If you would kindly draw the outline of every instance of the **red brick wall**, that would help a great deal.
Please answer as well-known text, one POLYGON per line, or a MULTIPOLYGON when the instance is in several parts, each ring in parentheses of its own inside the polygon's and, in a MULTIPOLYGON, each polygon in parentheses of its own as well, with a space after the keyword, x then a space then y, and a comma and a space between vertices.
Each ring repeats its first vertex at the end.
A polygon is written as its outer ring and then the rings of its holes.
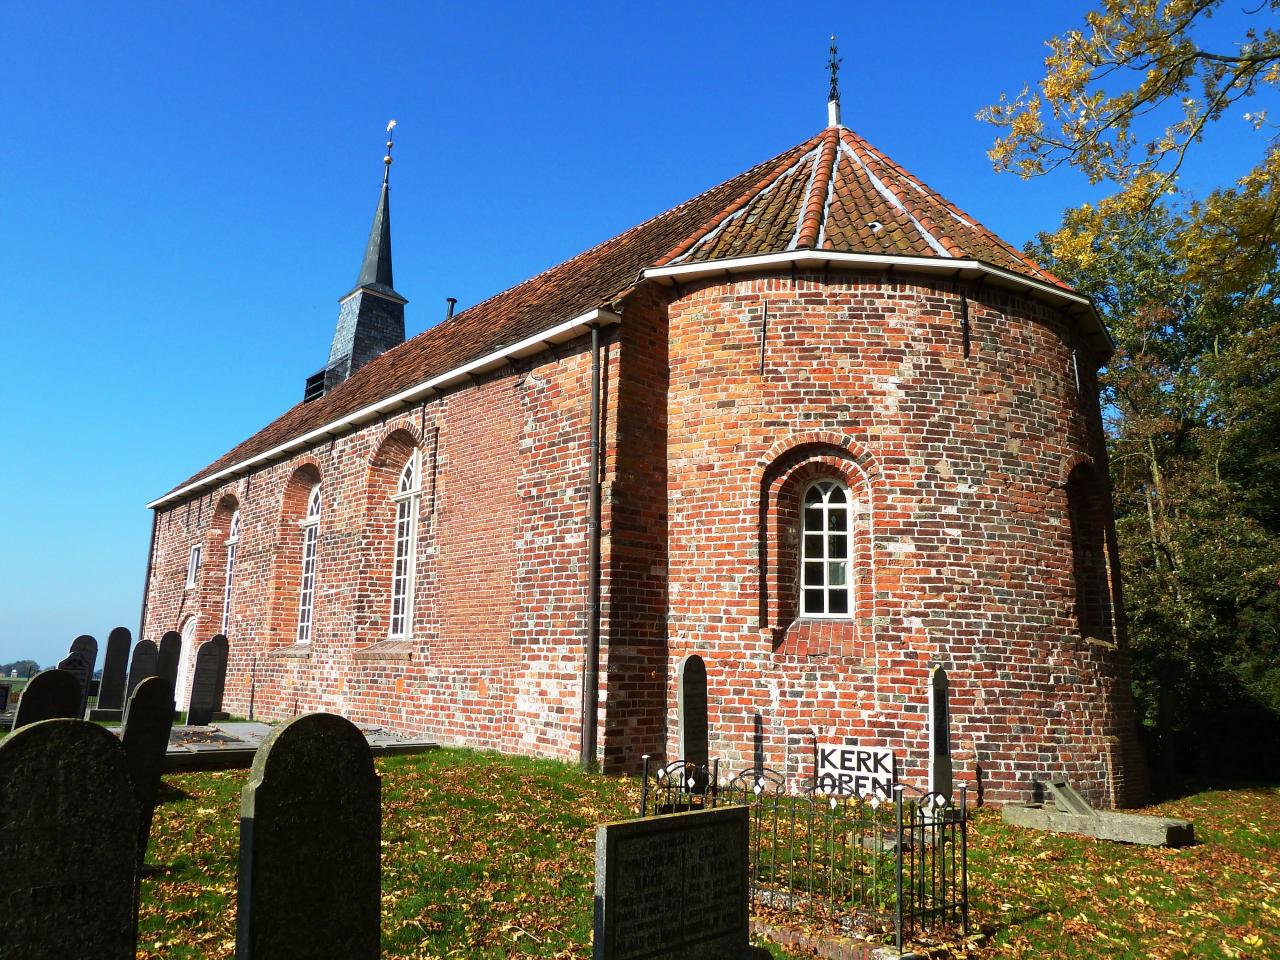
MULTIPOLYGON (((203 642, 220 628, 228 504, 239 503, 242 517, 234 580, 226 709, 274 720, 302 711, 323 709, 445 742, 565 757, 577 756, 580 724, 582 641, 584 634, 590 356, 583 338, 249 475, 160 513, 145 632, 152 640, 193 613, 199 614, 198 639, 203 642), (421 449, 424 475, 419 517, 413 641, 388 645, 395 507, 389 497, 413 447, 421 449), (298 523, 313 483, 321 482, 323 499, 312 644, 295 647, 302 536, 298 523), (184 588, 188 550, 194 542, 206 543, 206 558, 200 586, 184 588)), ((605 376, 617 376, 615 345, 605 376)))
MULTIPOLYGON (((815 741, 891 746, 898 752, 903 780, 924 786, 927 767, 927 675, 935 662, 949 668, 952 693, 952 739, 957 771, 995 802, 1029 797, 1032 777, 1069 776, 1095 801, 1130 803, 1145 793, 1123 651, 1080 635, 1065 481, 1073 466, 1090 458, 1106 476, 1093 367, 1077 328, 1057 311, 1007 291, 961 289, 923 279, 909 284, 866 274, 718 281, 684 290, 670 308, 670 390, 668 406, 669 593, 668 750, 675 751, 675 664, 692 652, 706 659, 713 754, 735 769, 750 764, 759 739, 768 763, 793 775, 810 774, 815 741), (854 618, 806 621, 796 616, 797 494, 805 477, 841 476, 858 504, 854 525, 854 618), (965 357, 959 294, 968 293, 972 345, 965 357), (1075 386, 1071 349, 1079 348, 1081 394, 1075 386), (763 369, 761 373, 762 314, 767 306, 763 369)), ((1108 502, 1101 524, 1112 528, 1108 502)))

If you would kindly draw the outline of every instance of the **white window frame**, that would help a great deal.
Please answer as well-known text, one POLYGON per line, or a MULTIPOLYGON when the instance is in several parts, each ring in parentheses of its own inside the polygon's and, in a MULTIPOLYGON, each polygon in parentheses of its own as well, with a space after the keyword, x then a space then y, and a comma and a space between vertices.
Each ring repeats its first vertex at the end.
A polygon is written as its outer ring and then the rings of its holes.
POLYGON ((393 532, 393 546, 392 583, 388 639, 405 640, 412 638, 417 553, 418 525, 422 492, 422 460, 420 451, 415 449, 399 474, 396 493, 391 498, 396 510, 393 532))
POLYGON ((807 619, 848 620, 854 618, 853 514, 854 502, 847 484, 835 477, 820 477, 806 485, 802 492, 799 505, 801 538, 798 559, 798 602, 801 617, 807 619), (832 612, 828 610, 832 591, 843 591, 846 597, 845 612, 832 612), (842 535, 845 539, 844 558, 831 558, 831 539, 842 535), (821 531, 810 532, 806 526, 810 509, 818 509, 821 517, 821 531), (810 565, 821 564, 821 582, 806 583, 806 574, 810 565), (844 510, 845 522, 843 529, 832 529, 830 515, 834 510, 844 510), (812 609, 807 592, 822 590, 822 609, 812 609), (822 499, 816 508, 812 508, 807 504, 811 490, 824 488, 822 499), (811 555, 810 538, 821 535, 821 555, 811 555), (843 491, 844 505, 831 504, 831 492, 836 489, 843 491), (833 582, 833 567, 843 566, 843 584, 833 582))
POLYGON ((226 635, 228 628, 231 609, 232 591, 234 575, 234 568, 241 525, 241 512, 237 508, 232 514, 226 542, 226 561, 224 575, 224 597, 221 621, 221 634, 226 635))
POLYGON ((321 516, 321 484, 316 484, 309 493, 305 517, 298 522, 303 535, 300 581, 298 627, 295 640, 298 645, 311 643, 318 558, 318 533, 321 516))
POLYGON ((185 585, 186 590, 195 588, 198 584, 202 562, 203 544, 194 544, 190 547, 185 585))

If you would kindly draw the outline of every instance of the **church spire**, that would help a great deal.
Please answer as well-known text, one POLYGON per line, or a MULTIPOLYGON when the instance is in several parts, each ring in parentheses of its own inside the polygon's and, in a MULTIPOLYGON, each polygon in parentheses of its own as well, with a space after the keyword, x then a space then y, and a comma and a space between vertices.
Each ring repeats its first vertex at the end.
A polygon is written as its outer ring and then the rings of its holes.
POLYGON ((393 143, 392 133, 397 121, 392 120, 387 126, 388 135, 381 192, 355 287, 340 299, 340 312, 326 366, 307 379, 304 395, 305 402, 317 399, 343 382, 366 363, 392 348, 404 342, 404 306, 408 301, 394 290, 393 282, 389 196, 389 173, 393 143))
POLYGON ((391 237, 391 224, 389 204, 389 171, 392 163, 393 133, 397 121, 391 120, 387 126, 388 135, 381 192, 357 282, 356 288, 371 288, 380 292, 395 293, 393 281, 391 237))

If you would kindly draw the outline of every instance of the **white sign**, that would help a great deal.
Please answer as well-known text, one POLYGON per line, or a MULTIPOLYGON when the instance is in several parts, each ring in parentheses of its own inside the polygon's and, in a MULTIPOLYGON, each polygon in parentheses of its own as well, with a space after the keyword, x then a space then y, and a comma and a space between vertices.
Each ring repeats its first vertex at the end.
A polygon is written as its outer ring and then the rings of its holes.
POLYGON ((818 745, 817 783, 819 788, 860 796, 877 795, 886 800, 892 799, 895 776, 895 764, 893 751, 886 748, 827 746, 818 745))

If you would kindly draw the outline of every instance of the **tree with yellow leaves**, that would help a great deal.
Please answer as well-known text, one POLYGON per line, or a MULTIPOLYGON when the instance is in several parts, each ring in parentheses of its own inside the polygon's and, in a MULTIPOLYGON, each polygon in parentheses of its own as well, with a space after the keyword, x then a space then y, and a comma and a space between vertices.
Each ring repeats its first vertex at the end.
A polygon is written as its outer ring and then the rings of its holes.
POLYGON ((1031 178, 1069 164, 1095 182, 1115 185, 1112 196, 1065 212, 1062 225, 1030 246, 1036 256, 1095 300, 1117 340, 1117 351, 1101 377, 1138 702, 1171 773, 1175 761, 1246 774, 1261 756, 1280 757, 1280 302, 1280 149, 1264 101, 1280 92, 1280 32, 1273 26, 1280 0, 1261 0, 1246 12, 1236 44, 1214 50, 1202 42, 1208 20, 1223 7, 1222 0, 1107 0, 1077 28, 1050 40, 1045 74, 1037 86, 985 109, 978 116, 1002 129, 989 155, 997 168, 1031 178), (1183 193, 1179 180, 1186 158, 1210 137, 1215 124, 1238 113, 1260 136, 1258 163, 1243 177, 1197 198, 1183 193))

